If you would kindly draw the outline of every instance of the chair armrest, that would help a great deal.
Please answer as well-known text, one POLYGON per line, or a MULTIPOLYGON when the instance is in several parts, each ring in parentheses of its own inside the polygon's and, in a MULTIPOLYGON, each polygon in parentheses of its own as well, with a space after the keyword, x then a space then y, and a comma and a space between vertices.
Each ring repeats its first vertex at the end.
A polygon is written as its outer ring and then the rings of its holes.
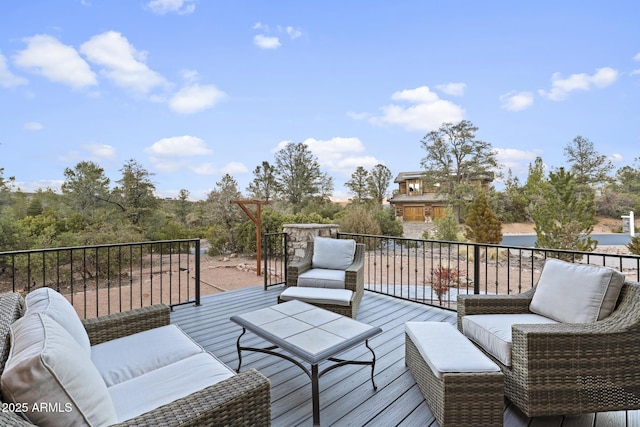
POLYGON ((151 306, 135 309, 124 312, 111 314, 95 318, 82 320, 82 322, 88 334, 92 346, 100 343, 158 327, 165 326, 170 323, 170 307, 164 304, 156 304, 151 306))
POLYGON ((221 425, 246 426, 267 426, 271 424, 271 397, 269 380, 256 370, 251 369, 197 392, 117 425, 123 427, 131 427, 143 425, 156 426, 179 425, 184 426, 221 425))
POLYGON ((345 288, 353 291, 354 292, 362 292, 364 288, 364 244, 357 244, 353 262, 345 271, 345 288))
POLYGON ((6 410, 8 411, 0 411, 0 425, 4 427, 33 427, 35 425, 27 421, 19 415, 13 412, 6 410))
POLYGON ((287 274, 285 287, 297 286, 298 277, 302 274, 311 269, 313 254, 313 242, 307 242, 307 246, 306 250, 302 259, 296 262, 290 263, 287 267, 287 274))
POLYGON ((637 318, 630 321, 610 319, 589 323, 527 324, 512 325, 512 366, 524 366, 530 378, 551 377, 566 378, 562 381, 571 381, 575 376, 608 378, 637 377, 640 373, 640 355, 637 351, 640 341, 640 323, 637 318))
POLYGON ((529 313, 529 306, 536 288, 530 290, 521 294, 509 295, 458 295, 457 304, 458 330, 462 331, 462 325, 461 320, 464 315, 484 314, 516 314, 529 313))

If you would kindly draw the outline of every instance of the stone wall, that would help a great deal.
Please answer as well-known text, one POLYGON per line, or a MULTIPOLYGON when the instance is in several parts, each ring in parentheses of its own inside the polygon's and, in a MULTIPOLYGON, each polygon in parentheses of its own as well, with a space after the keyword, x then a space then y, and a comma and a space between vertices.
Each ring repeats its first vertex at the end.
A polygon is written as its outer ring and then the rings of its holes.
POLYGON ((339 226, 335 224, 285 224, 283 227, 283 232, 288 234, 288 262, 294 262, 300 260, 304 255, 308 241, 312 241, 316 236, 325 237, 336 238, 339 230, 339 226))

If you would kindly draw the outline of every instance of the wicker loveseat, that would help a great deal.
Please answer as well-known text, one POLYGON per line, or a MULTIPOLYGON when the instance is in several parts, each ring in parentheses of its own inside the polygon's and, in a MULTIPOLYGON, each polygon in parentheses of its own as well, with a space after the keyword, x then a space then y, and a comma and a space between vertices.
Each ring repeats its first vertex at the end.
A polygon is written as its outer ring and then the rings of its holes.
MULTIPOLYGON (((500 366, 505 378, 505 395, 529 417, 549 415, 575 414, 634 409, 640 408, 640 283, 625 280, 623 276, 620 293, 611 314, 597 320, 580 323, 555 322, 547 324, 512 324, 511 329, 511 360, 509 366, 486 349, 479 346, 488 356, 500 366)), ((462 295, 458 297, 458 327, 462 332, 465 316, 482 315, 534 315, 531 311, 533 298, 540 285, 540 281, 537 286, 524 293, 516 295, 462 295)), ((581 277, 575 277, 575 285, 580 285, 581 277)))
POLYGON ((364 244, 356 244, 356 241, 317 237, 312 241, 308 242, 304 256, 301 260, 290 264, 287 268, 286 288, 278 299, 279 303, 295 299, 300 300, 348 317, 355 318, 364 292, 364 259, 365 249, 364 244))
MULTIPOLYGON (((254 369, 238 374, 225 374, 225 379, 126 420, 117 419, 116 423, 106 422, 94 423, 87 419, 82 422, 73 421, 74 425, 85 424, 135 426, 143 425, 166 426, 237 425, 241 426, 270 425, 270 382, 254 369)), ((122 352, 127 353, 133 339, 147 332, 155 333, 173 328, 177 338, 183 332, 170 325, 170 307, 159 304, 144 308, 82 321, 90 341, 92 358, 94 348, 122 337, 128 341, 122 352)), ((12 344, 11 334, 18 334, 25 321, 30 322, 33 316, 37 322, 51 326, 53 321, 59 328, 59 323, 55 315, 44 313, 25 314, 25 301, 19 293, 0 294, 0 372, 3 376, 3 393, 6 389, 11 371, 22 359, 15 361, 17 349, 12 344)), ((0 426, 27 426, 34 425, 19 414, 36 408, 23 403, 13 402, 3 394, 0 426)), ((77 411, 73 397, 70 404, 50 401, 40 403, 37 409, 59 417, 61 413, 77 411)), ((142 382, 147 386, 140 396, 131 396, 131 400, 138 403, 149 395, 165 394, 164 384, 154 384, 152 379, 147 379, 142 382)), ((193 381, 194 376, 210 377, 210 373, 181 371, 179 367, 188 365, 178 365, 172 372, 173 379, 158 375, 165 380, 181 382, 181 378, 193 381), (175 373, 183 372, 184 376, 175 373)), ((219 368, 223 372, 228 369, 211 354, 203 352, 194 356, 205 366, 211 366, 212 360, 206 360, 209 356, 220 364, 219 368)), ((116 366, 117 374, 135 375, 135 366, 124 368, 116 366)), ((70 423, 57 419, 38 421, 38 425, 61 425, 70 423)), ((32 373, 21 374, 20 380, 28 387, 32 373)), ((98 392, 89 386, 82 394, 91 395, 98 392)), ((65 381, 64 376, 77 367, 73 366, 59 377, 61 382, 65 381)), ((143 374, 122 383, 133 382, 147 374, 143 374)), ((68 348, 75 349, 75 358, 79 348, 73 344, 68 348)), ((120 359, 128 359, 132 354, 121 355, 120 359)), ((48 355, 40 357, 48 362, 48 355)), ((147 334, 147 343, 153 344, 147 334)), ((75 382, 84 377, 75 376, 75 382)), ((169 345, 168 355, 174 348, 169 345)), ((183 364, 183 359, 175 362, 183 364)))

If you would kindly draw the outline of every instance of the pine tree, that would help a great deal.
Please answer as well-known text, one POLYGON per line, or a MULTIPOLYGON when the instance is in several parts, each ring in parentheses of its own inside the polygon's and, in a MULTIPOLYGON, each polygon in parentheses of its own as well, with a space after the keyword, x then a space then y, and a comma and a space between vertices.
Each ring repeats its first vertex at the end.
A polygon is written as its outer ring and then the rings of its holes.
POLYGON ((502 224, 499 220, 496 214, 490 207, 486 193, 482 190, 471 204, 465 223, 465 234, 468 240, 478 243, 500 244, 502 238, 502 224))
POLYGON ((448 205, 445 209, 443 218, 434 219, 434 224, 436 228, 434 235, 434 240, 449 241, 460 241, 459 232, 459 225, 458 220, 452 207, 448 205))
POLYGON ((590 235, 596 222, 594 192, 583 187, 578 192, 578 185, 573 174, 561 168, 556 172, 550 172, 548 181, 544 183, 542 190, 542 197, 533 210, 532 216, 534 221, 537 238, 535 246, 540 248, 574 250, 579 251, 593 251, 597 245, 597 241, 592 240, 590 235))

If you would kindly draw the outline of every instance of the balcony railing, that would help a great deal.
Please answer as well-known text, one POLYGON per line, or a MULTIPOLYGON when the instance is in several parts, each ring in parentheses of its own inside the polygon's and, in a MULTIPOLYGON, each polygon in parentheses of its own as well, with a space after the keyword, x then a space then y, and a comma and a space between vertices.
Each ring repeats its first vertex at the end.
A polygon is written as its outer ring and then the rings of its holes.
POLYGON ((264 233, 262 236, 262 252, 264 287, 265 291, 269 287, 277 285, 283 285, 286 281, 286 273, 288 257, 286 256, 288 248, 288 241, 286 233, 278 232, 280 233, 264 233))
POLYGON ((370 291, 389 295, 394 297, 455 310, 457 294, 505 294, 520 293, 529 289, 536 284, 545 260, 551 257, 573 262, 607 266, 623 272, 628 279, 640 281, 640 256, 630 255, 507 246, 461 242, 450 242, 359 234, 339 233, 338 238, 353 239, 366 245, 365 270, 365 288, 370 291))
MULTIPOLYGON (((174 306, 184 304, 200 305, 200 239, 188 239, 7 252, 0 252, 0 290, 27 293, 36 288, 47 286, 67 295, 81 317, 89 318, 159 303, 174 306)), ((338 238, 353 239, 366 245, 365 268, 365 288, 370 291, 425 304, 455 310, 457 294, 507 294, 524 292, 535 285, 545 260, 551 256, 574 262, 609 266, 623 272, 628 279, 640 282, 640 257, 633 255, 598 253, 429 240, 358 234, 339 233, 338 238)), ((268 233, 263 236, 262 245, 264 288, 286 283, 287 253, 287 233, 268 233)))
POLYGON ((200 239, 188 239, 61 248, 0 252, 0 287, 3 292, 10 291, 27 293, 35 288, 50 287, 68 296, 80 316, 84 319, 159 303, 164 303, 173 306, 191 303, 200 305, 200 239))

